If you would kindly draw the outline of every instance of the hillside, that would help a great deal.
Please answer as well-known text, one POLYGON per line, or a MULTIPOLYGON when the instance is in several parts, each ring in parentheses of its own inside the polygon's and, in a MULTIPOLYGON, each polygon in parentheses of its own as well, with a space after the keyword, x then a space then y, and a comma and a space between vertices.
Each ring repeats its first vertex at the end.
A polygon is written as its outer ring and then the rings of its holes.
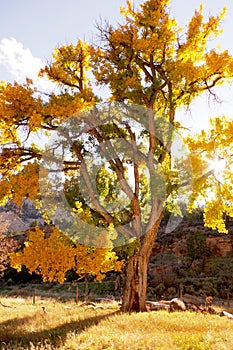
MULTIPOLYGON (((163 297, 171 297, 179 295, 182 292, 197 295, 211 295, 217 298, 233 298, 233 222, 228 222, 229 235, 219 233, 203 226, 202 212, 197 211, 194 214, 186 216, 174 232, 169 233, 165 233, 166 222, 162 222, 157 239, 154 244, 148 268, 148 297, 155 299, 163 297)), ((25 241, 21 234, 36 224, 43 225, 43 219, 38 211, 28 199, 23 204, 21 208, 10 202, 4 207, 0 207, 0 220, 2 233, 6 234, 10 232, 11 239, 18 236, 17 241, 21 237, 21 242, 25 241)))
POLYGON ((197 212, 186 217, 175 231, 169 234, 165 234, 165 225, 161 226, 157 239, 154 245, 148 269, 149 288, 148 289, 151 296, 163 297, 162 296, 172 297, 182 292, 197 295, 211 295, 220 298, 233 298, 233 224, 229 220, 228 224, 229 234, 221 234, 203 226, 202 212, 197 212))
POLYGON ((41 225, 45 222, 44 221, 41 215, 30 200, 26 199, 23 203, 21 207, 18 206, 14 203, 10 201, 4 206, 0 207, 0 233, 6 234, 9 233, 17 234, 25 231, 36 224, 41 225))

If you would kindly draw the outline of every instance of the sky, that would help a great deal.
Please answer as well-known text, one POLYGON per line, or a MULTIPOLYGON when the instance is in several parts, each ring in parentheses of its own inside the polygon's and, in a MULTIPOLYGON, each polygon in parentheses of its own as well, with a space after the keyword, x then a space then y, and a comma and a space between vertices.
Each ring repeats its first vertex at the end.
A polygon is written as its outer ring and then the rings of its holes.
MULTIPOLYGON (((22 83, 26 76, 34 80, 39 89, 44 90, 51 88, 51 82, 37 78, 38 70, 50 61, 53 49, 58 46, 69 43, 75 43, 79 38, 91 42, 96 41, 96 22, 100 22, 100 18, 114 24, 121 21, 119 7, 125 5, 125 0, 42 0, 38 1, 26 0, 8 0, 1 3, 0 20, 0 80, 11 82, 15 80, 22 83)), ((180 119, 195 132, 208 126, 208 116, 213 116, 225 114, 233 116, 233 87, 226 88, 217 90, 223 102, 218 105, 209 102, 208 98, 204 96, 193 103, 189 112, 180 112, 180 119)), ((233 0, 205 0, 205 16, 219 13, 222 7, 226 6, 228 11, 222 25, 225 33, 216 39, 215 43, 221 45, 222 49, 228 49, 229 53, 233 54, 233 0)), ((180 25, 185 26, 200 3, 199 0, 171 0, 171 14, 175 16, 180 25)), ((136 6, 142 1, 133 0, 136 6)))

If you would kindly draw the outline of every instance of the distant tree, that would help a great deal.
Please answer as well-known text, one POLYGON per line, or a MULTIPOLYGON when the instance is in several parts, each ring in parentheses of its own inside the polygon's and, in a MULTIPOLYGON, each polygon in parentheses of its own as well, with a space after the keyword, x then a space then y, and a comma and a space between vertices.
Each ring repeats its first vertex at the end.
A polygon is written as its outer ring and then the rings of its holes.
POLYGON ((24 244, 23 250, 15 252, 9 254, 10 258, 11 266, 19 271, 21 270, 22 266, 26 266, 30 274, 34 272, 42 276, 44 282, 52 282, 56 281, 60 283, 64 283, 67 271, 72 270, 72 269, 80 276, 85 276, 87 275, 94 276, 97 281, 101 281, 105 277, 105 273, 111 271, 121 271, 123 265, 123 261, 118 261, 116 254, 108 249, 102 249, 86 247, 77 243, 75 244, 65 235, 60 232, 57 228, 54 228, 50 234, 45 234, 42 229, 37 227, 33 230, 28 232, 28 239, 24 244))

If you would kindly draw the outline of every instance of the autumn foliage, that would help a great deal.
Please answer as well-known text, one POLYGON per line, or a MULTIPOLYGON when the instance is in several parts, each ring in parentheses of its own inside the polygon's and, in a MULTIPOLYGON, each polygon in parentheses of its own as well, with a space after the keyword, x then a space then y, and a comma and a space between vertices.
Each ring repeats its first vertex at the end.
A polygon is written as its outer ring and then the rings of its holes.
POLYGON ((187 139, 191 153, 193 167, 195 170, 195 179, 193 189, 192 197, 189 204, 190 211, 196 206, 197 200, 202 201, 204 205, 204 222, 206 226, 223 233, 228 233, 226 226, 226 217, 233 217, 232 192, 233 194, 233 179, 232 175, 233 167, 232 157, 233 151, 232 136, 233 128, 232 119, 222 116, 211 120, 209 130, 203 131, 198 135, 187 139))
POLYGON ((42 276, 44 282, 55 282, 64 283, 67 271, 74 270, 80 277, 88 275, 95 277, 95 280, 100 281, 105 277, 106 272, 113 271, 121 271, 124 264, 124 261, 119 261, 115 253, 111 252, 107 249, 102 249, 92 248, 78 244, 74 244, 69 238, 60 232, 57 228, 53 228, 52 232, 45 234, 43 230, 38 227, 28 233, 28 239, 24 244, 24 249, 10 254, 11 266, 20 271, 23 265, 26 266, 30 273, 34 272, 42 276))
MULTIPOLYGON (((80 137, 79 130, 72 127, 67 135, 72 144, 65 152, 62 165, 63 179, 55 187, 52 181, 46 190, 49 194, 53 189, 62 186, 74 215, 86 222, 90 228, 97 227, 103 232, 115 233, 109 240, 123 244, 133 241, 134 250, 127 262, 126 282, 123 298, 123 310, 145 311, 148 260, 166 207, 175 215, 182 214, 179 205, 179 195, 190 197, 189 209, 192 210, 203 197, 205 224, 226 233, 224 221, 226 215, 232 216, 232 157, 231 122, 223 117, 213 120, 211 130, 189 138, 185 142, 190 148, 188 159, 175 160, 172 147, 175 133, 183 128, 177 117, 177 110, 189 107, 192 101, 204 93, 210 96, 216 96, 214 88, 233 81, 233 57, 225 50, 209 48, 209 42, 221 34, 221 25, 226 9, 219 14, 205 19, 203 5, 196 10, 185 28, 181 28, 170 14, 169 0, 146 0, 137 8, 128 0, 121 10, 123 22, 114 26, 110 24, 99 25, 99 40, 96 46, 79 40, 75 43, 55 48, 51 62, 39 73, 56 83, 59 89, 48 95, 38 92, 29 79, 23 85, 2 83, 0 87, 1 149, 0 158, 0 169, 1 173, 0 192, 1 205, 9 198, 19 203, 23 197, 29 197, 40 206, 41 195, 38 183, 38 173, 45 150, 40 142, 28 142, 38 133, 46 138, 53 135, 62 123, 69 122, 74 114, 81 125, 85 125, 85 137, 80 137), (209 160, 226 159, 227 169, 222 177, 207 166, 209 160), (128 121, 124 114, 132 111, 131 106, 140 106, 141 124, 137 129, 133 123, 128 121), (114 108, 104 109, 98 103, 101 99, 95 88, 108 87, 109 94, 106 99, 114 108), (91 175, 95 165, 100 166, 93 185, 91 181, 91 175), (98 151, 104 160, 101 166, 95 162, 98 151), (77 182, 81 177, 85 195, 77 182), (124 147, 119 147, 118 140, 124 140, 124 147), (120 112, 116 105, 120 103, 124 104, 120 112), (193 188, 185 186, 191 179, 193 188)), ((67 267, 74 267, 79 274, 92 269, 91 264, 95 259, 100 269, 105 270, 109 253, 100 250, 99 255, 89 248, 72 246, 56 232, 45 240, 41 232, 37 230, 22 253, 18 253, 19 265, 25 260, 31 270, 38 270, 46 279, 63 281, 67 267), (52 249, 68 251, 63 258, 52 249), (82 260, 88 264, 88 269, 78 264, 82 260), (48 265, 49 254, 53 265, 48 265), (73 263, 77 257, 77 266, 73 263)), ((57 144, 50 147, 50 155, 56 152, 57 144)), ((77 229, 74 233, 79 237, 83 232, 77 229)), ((97 271, 93 270, 94 276, 100 277, 97 271)), ((16 259, 13 264, 17 266, 16 259)))

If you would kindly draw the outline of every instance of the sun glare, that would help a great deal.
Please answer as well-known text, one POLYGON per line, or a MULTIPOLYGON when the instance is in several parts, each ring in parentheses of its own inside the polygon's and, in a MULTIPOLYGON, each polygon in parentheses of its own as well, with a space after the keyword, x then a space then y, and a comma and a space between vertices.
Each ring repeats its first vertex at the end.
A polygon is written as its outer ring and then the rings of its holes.
POLYGON ((209 166, 209 168, 211 171, 212 169, 217 180, 221 182, 223 179, 223 173, 226 166, 226 162, 225 159, 221 159, 216 156, 213 160, 208 160, 209 166))

